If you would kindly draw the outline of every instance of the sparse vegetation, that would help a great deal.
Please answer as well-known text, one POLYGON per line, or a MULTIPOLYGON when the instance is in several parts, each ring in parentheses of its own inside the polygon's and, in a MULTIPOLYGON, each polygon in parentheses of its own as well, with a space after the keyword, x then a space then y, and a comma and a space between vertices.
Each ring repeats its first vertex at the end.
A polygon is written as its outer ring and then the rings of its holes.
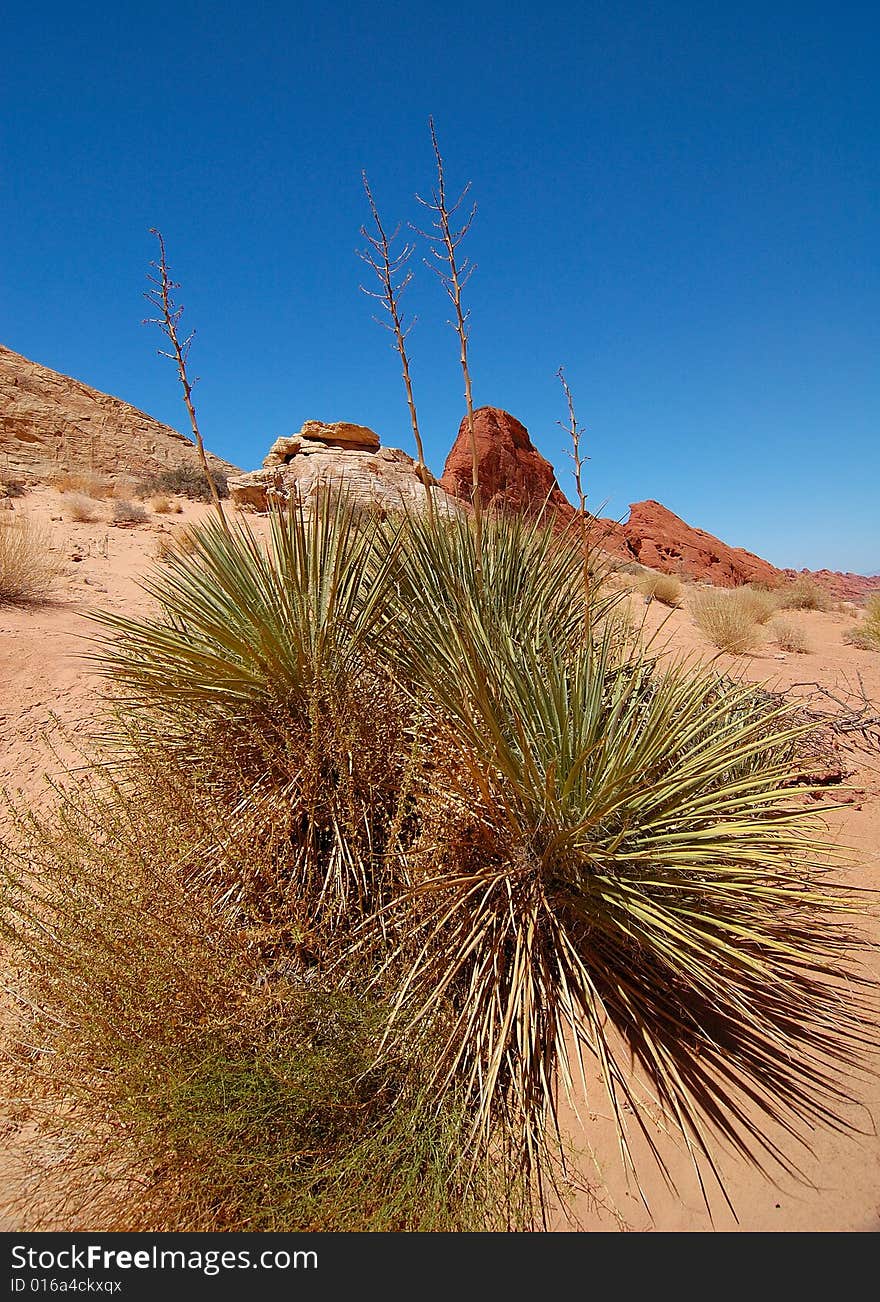
POLYGON ((777 595, 777 604, 780 609, 794 609, 827 612, 832 609, 833 601, 829 593, 810 577, 804 574, 780 589, 777 595))
POLYGON ((581 546, 509 517, 485 520, 478 546, 471 519, 381 521, 328 494, 308 523, 295 511, 270 517, 270 552, 243 524, 194 527, 192 553, 173 552, 147 585, 160 613, 140 620, 107 613, 98 659, 119 708, 108 738, 117 766, 97 768, 48 821, 26 820, 6 891, 5 930, 23 968, 46 1081, 79 1105, 68 1115, 107 1166, 107 1143, 135 1163, 112 1227, 172 1229, 516 1229, 538 1224, 558 1168, 557 1091, 584 1053, 597 1061, 625 1153, 644 1104, 630 1060, 700 1166, 711 1171, 716 1134, 728 1134, 753 1161, 766 1156, 761 1115, 801 1128, 837 1109, 858 1056, 861 985, 844 961, 844 899, 814 869, 821 850, 786 785, 800 774, 792 715, 751 688, 657 661, 611 632, 613 597, 594 584, 584 602, 581 546), (760 1120, 746 1123, 739 1110, 742 1088, 760 1120))
POLYGON ((697 627, 720 650, 736 655, 753 653, 758 647, 761 640, 760 631, 752 612, 752 603, 747 599, 743 601, 739 590, 706 589, 694 590, 690 600, 690 610, 697 627))
MULTIPOLYGON (((156 495, 174 495, 194 501, 209 502, 213 500, 211 490, 203 470, 197 465, 184 465, 156 473, 144 478, 138 484, 137 497, 148 499, 156 495)), ((219 497, 225 500, 229 495, 227 479, 223 473, 215 469, 211 471, 211 479, 219 497)))
POLYGON ((0 479, 0 497, 6 497, 14 499, 24 497, 28 490, 29 486, 26 481, 13 477, 0 479))
POLYGON ((808 654, 813 650, 804 628, 793 620, 780 617, 773 620, 769 627, 771 635, 781 651, 799 654, 808 654))
POLYGON ((78 494, 93 499, 103 500, 114 496, 115 488, 113 480, 108 477, 89 471, 62 471, 52 477, 49 481, 52 487, 62 494, 71 493, 78 494))
POLYGON ((8 515, 0 517, 0 605, 35 605, 48 597, 60 572, 60 567, 51 550, 51 541, 46 531, 26 516, 8 515))
POLYGON ((171 555, 190 554, 196 550, 197 543, 192 531, 187 525, 176 525, 167 533, 159 534, 156 545, 156 557, 162 561, 167 560, 171 555))
POLYGON ((93 522, 99 519, 101 514, 101 506, 96 500, 81 493, 71 492, 67 498, 65 505, 66 513, 70 520, 82 523, 93 522))
POLYGON ((150 508, 153 513, 158 514, 166 514, 173 513, 174 509, 174 505, 169 497, 164 494, 156 494, 150 500, 150 508))
POLYGON ((148 516, 144 507, 138 502, 116 499, 112 504, 112 521, 118 525, 136 525, 146 522, 148 516))
POLYGON ((737 589, 737 598, 743 609, 747 611, 755 622, 760 625, 766 624, 776 613, 778 609, 778 605, 775 594, 770 590, 750 585, 746 585, 737 589))
POLYGON ((672 608, 676 608, 681 605, 683 597, 683 591, 681 583, 676 576, 662 573, 656 571, 646 570, 637 578, 638 589, 646 598, 658 601, 672 608))
MULTIPOLYGON (((152 477, 140 489, 215 501, 209 521, 160 535, 147 616, 102 612, 92 658, 109 689, 97 756, 71 773, 46 818, 21 809, 0 859, 0 935, 11 948, 28 1034, 12 1042, 29 1089, 77 1139, 64 1198, 67 1219, 89 1221, 98 1197, 105 1231, 459 1231, 539 1229, 566 1192, 561 1098, 576 1079, 588 1090, 587 1111, 610 1114, 625 1167, 638 1178, 645 1151, 667 1172, 654 1134, 671 1130, 690 1154, 708 1205, 721 1141, 757 1167, 799 1173, 778 1135, 806 1143, 817 1123, 848 1128, 849 1082, 869 1052, 870 983, 851 962, 853 898, 825 874, 828 849, 797 786, 807 778, 802 714, 771 693, 648 652, 617 612, 618 595, 590 568, 578 425, 566 382, 583 534, 557 533, 507 514, 482 517, 462 290, 470 270, 456 253, 471 220, 455 231, 432 120, 438 187, 432 198, 434 256, 455 312, 472 445, 473 514, 389 517, 358 507, 334 487, 302 510, 270 510, 267 539, 224 514, 198 430, 162 238, 151 298, 175 360, 203 466, 152 477)), ((738 655, 756 648, 773 602, 754 591, 699 590, 690 602, 695 622, 716 646, 738 655)), ((414 430, 418 436, 389 245, 368 191, 379 235, 370 240, 402 361, 414 430)), ((672 606, 682 600, 679 579, 635 569, 641 590, 672 606)), ((112 517, 122 525, 147 519, 142 505, 115 500, 112 517)))
POLYGON ((867 599, 864 616, 860 622, 844 632, 844 640, 860 649, 880 651, 880 593, 875 593, 867 599))

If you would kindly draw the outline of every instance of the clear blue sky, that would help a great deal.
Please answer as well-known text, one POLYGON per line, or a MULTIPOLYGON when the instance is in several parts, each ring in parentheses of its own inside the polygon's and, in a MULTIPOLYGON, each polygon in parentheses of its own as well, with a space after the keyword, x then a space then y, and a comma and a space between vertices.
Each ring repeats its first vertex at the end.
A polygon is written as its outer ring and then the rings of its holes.
MULTIPOLYGON (((419 218, 413 192, 429 192, 433 177, 427 118, 434 113, 452 187, 470 180, 479 208, 468 250, 479 266, 469 289, 475 401, 504 407, 523 421, 571 494, 556 368, 564 363, 587 439, 590 504, 621 517, 630 502, 653 496, 691 522, 784 565, 880 571, 880 391, 879 378, 880 12, 868 3, 744 0, 736 4, 473 0, 473 4, 385 3, 149 3, 66 2, 11 6, 3 22, 0 340, 28 356, 123 398, 181 429, 186 421, 171 364, 155 356, 159 338, 142 325, 144 276, 154 252, 149 226, 163 229, 194 341, 198 415, 211 448, 248 469, 259 464, 270 442, 310 418, 352 420, 373 426, 387 443, 413 450, 397 361, 358 287, 367 272, 355 255, 365 211, 359 173, 365 167, 387 222, 419 218)), ((411 338, 414 383, 430 465, 439 474, 464 410, 456 345, 439 285, 419 266, 406 302, 419 319, 411 338)))

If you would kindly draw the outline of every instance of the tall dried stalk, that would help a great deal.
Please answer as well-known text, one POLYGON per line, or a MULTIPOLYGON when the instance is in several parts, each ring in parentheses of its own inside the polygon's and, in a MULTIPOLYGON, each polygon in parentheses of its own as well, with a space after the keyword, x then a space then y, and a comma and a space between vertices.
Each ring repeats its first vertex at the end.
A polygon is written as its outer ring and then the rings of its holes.
POLYGON ((158 317, 146 319, 144 323, 157 325, 170 342, 172 351, 158 350, 160 355, 167 357, 176 363, 179 378, 195 441, 214 505, 225 528, 229 528, 220 497, 209 466, 192 399, 192 384, 188 378, 187 363, 189 351, 195 335, 194 329, 181 344, 177 328, 185 307, 175 304, 173 293, 181 284, 171 279, 168 267, 164 240, 160 230, 151 227, 150 233, 157 237, 160 253, 159 261, 150 264, 156 274, 149 274, 148 279, 154 288, 144 293, 144 297, 162 314, 158 317))
POLYGON ((369 246, 368 250, 358 250, 358 256, 372 269, 382 288, 377 292, 361 286, 361 291, 381 303, 390 317, 390 323, 374 316, 376 321, 394 335, 395 346, 401 360, 402 372, 410 418, 417 451, 419 473, 426 490, 428 516, 434 520, 433 478, 427 467, 413 393, 406 340, 415 321, 405 324, 400 308, 400 298, 412 279, 413 273, 408 264, 415 247, 407 242, 397 254, 392 254, 392 247, 399 233, 399 225, 389 237, 384 227, 364 170, 362 174, 363 184, 376 230, 373 236, 364 225, 359 230, 369 246))
POLYGON ((476 204, 472 205, 463 226, 454 227, 456 215, 470 189, 469 181, 454 204, 449 205, 446 194, 443 160, 439 148, 433 117, 429 121, 437 169, 437 187, 432 192, 432 200, 428 201, 417 195, 417 201, 435 215, 431 223, 436 233, 416 229, 429 243, 433 259, 425 262, 437 275, 455 309, 455 318, 451 323, 457 332, 460 344, 460 362, 463 375, 472 465, 472 502, 474 513, 477 564, 481 566, 482 548, 482 518, 479 477, 479 456, 476 442, 471 379, 468 358, 468 312, 462 307, 462 292, 476 268, 467 257, 459 260, 458 250, 472 223, 476 212, 476 204))
POLYGON ((583 456, 581 449, 581 438, 585 431, 577 422, 572 392, 565 377, 564 369, 561 365, 556 372, 564 392, 568 410, 568 425, 561 421, 556 422, 570 435, 572 450, 568 453, 574 463, 574 472, 579 508, 578 512, 584 568, 584 591, 588 594, 590 589, 588 531, 586 500, 587 496, 583 486, 583 463, 590 458, 583 456))

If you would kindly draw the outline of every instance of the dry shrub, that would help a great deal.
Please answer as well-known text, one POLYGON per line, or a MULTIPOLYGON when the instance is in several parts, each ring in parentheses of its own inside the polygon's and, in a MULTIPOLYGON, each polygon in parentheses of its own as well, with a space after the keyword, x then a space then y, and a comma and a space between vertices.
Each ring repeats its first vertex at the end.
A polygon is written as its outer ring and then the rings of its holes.
POLYGON ((866 603, 864 618, 854 627, 845 631, 844 636, 844 641, 861 649, 865 650, 880 651, 880 592, 871 596, 866 603))
POLYGON ((156 494, 150 501, 150 508, 153 513, 158 514, 169 514, 174 512, 175 506, 167 495, 161 494, 156 494))
POLYGON ((192 554, 196 548, 196 541, 193 533, 187 525, 177 525, 168 533, 163 533, 158 536, 156 547, 156 556, 161 561, 167 560, 173 556, 188 555, 192 554))
POLYGON ((75 493, 82 494, 93 499, 107 499, 114 495, 115 487, 113 481, 109 478, 90 471, 65 471, 57 474, 49 481, 51 486, 61 493, 75 493))
POLYGON ((778 605, 780 609, 797 609, 826 612, 832 609, 833 601, 829 593, 808 575, 803 575, 778 591, 778 605))
POLYGON ((100 507, 96 500, 80 493, 71 493, 66 503, 66 512, 69 519, 75 522, 93 522, 100 518, 100 507))
POLYGON ((778 608, 776 597, 769 590, 758 588, 753 585, 747 585, 738 589, 738 599, 742 607, 747 610, 755 622, 760 625, 764 625, 776 612, 778 608))
POLYGON ((801 626, 792 620, 784 618, 776 618, 769 627, 773 639, 782 651, 803 654, 812 652, 812 647, 801 626))
MULTIPOLYGON (((157 493, 173 494, 190 500, 206 502, 213 501, 210 486, 202 468, 197 465, 184 465, 146 476, 138 483, 137 496, 145 498, 157 493)), ((219 469, 212 470, 211 478, 220 499, 226 499, 229 495, 227 478, 219 469)))
POLYGON ((639 591, 643 593, 646 598, 656 600, 669 607, 676 608, 681 605, 683 594, 682 585, 676 576, 648 570, 639 577, 637 585, 639 591))
POLYGON ((749 654, 755 651, 760 643, 760 631, 752 612, 750 600, 741 598, 740 590, 703 589, 693 593, 690 605, 692 616, 698 628, 717 648, 732 654, 749 654))
POLYGON ((4 516, 0 517, 0 604, 26 605, 39 603, 48 596, 60 572, 60 566, 50 551, 51 541, 47 532, 27 517, 4 516))
POLYGON ((17 498, 23 497, 27 492, 30 486, 26 481, 14 478, 5 478, 0 481, 0 497, 17 498))
POLYGON ((112 519, 115 524, 130 525, 145 523, 148 517, 145 509, 140 503, 136 503, 126 500, 114 500, 112 510, 112 519))
POLYGON ((488 1181, 457 1168, 461 1125, 455 1111, 423 1096, 424 1049, 379 1053, 388 1013, 379 994, 328 986, 291 916, 277 925, 250 913, 241 896, 230 891, 219 905, 215 882, 248 872, 263 882, 284 883, 284 837, 262 835, 259 817, 231 819, 209 790, 172 762, 147 763, 120 786, 96 773, 62 794, 56 811, 43 822, 23 817, 0 902, 0 933, 13 944, 29 975, 20 993, 37 1009, 21 1039, 46 1049, 46 1070, 35 1075, 25 1052, 17 1070, 29 1073, 33 1112, 73 1156, 40 1193, 40 1216, 56 1190, 69 1228, 92 1226, 97 1201, 103 1230, 444 1231, 503 1228, 493 1213, 488 1181))

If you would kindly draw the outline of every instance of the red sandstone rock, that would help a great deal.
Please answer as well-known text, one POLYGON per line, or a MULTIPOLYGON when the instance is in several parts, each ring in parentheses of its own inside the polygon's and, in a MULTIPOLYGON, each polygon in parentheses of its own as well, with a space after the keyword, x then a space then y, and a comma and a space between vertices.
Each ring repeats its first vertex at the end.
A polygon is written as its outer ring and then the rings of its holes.
MULTIPOLYGON (((479 463, 479 476, 482 506, 489 510, 511 510, 533 516, 553 515, 566 521, 573 517, 574 509, 560 489, 552 466, 535 448, 525 427, 509 413, 494 407, 481 407, 474 412, 474 427, 479 463)), ((445 464, 440 486, 452 496, 470 503, 472 492, 472 457, 468 423, 466 416, 445 464)))
POLYGON ((631 505, 629 518, 622 527, 622 533, 635 559, 649 568, 709 582, 717 586, 732 587, 751 582, 759 582, 777 585, 784 581, 784 574, 768 562, 741 548, 731 547, 707 532, 689 525, 679 517, 656 501, 649 500, 631 505))

